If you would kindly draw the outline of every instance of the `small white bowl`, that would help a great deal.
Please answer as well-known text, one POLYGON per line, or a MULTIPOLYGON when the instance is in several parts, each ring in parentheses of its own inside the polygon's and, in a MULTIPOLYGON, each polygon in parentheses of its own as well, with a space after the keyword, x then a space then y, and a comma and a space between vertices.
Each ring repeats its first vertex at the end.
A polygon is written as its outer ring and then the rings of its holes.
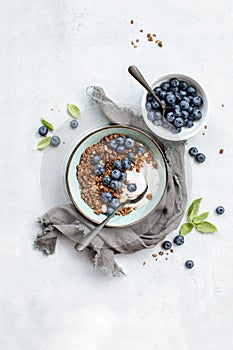
POLYGON ((163 139, 175 141, 185 140, 190 138, 198 133, 202 129, 206 122, 208 115, 208 100, 207 95, 204 89, 196 80, 189 76, 179 73, 168 73, 157 78, 153 80, 150 85, 153 90, 156 87, 161 85, 161 83, 168 81, 172 78, 176 78, 179 80, 184 80, 190 85, 194 86, 197 90, 197 95, 201 96, 203 100, 203 103, 200 109, 202 112, 203 117, 199 120, 194 122, 194 126, 192 128, 182 127, 181 132, 177 134, 173 134, 169 129, 166 129, 161 126, 155 126, 152 122, 148 120, 147 115, 148 112, 145 107, 146 101, 146 97, 148 93, 145 89, 141 102, 142 114, 145 122, 152 132, 163 139))

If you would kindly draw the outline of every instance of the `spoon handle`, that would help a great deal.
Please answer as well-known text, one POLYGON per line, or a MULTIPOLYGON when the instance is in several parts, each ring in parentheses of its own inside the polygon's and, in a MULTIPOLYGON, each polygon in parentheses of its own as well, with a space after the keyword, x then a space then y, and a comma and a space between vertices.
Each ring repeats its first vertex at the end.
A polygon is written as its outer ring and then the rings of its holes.
POLYGON ((118 207, 118 208, 114 210, 112 214, 105 219, 102 223, 97 226, 92 230, 78 242, 76 243, 75 248, 78 251, 83 251, 92 241, 98 234, 107 223, 115 214, 116 212, 122 208, 122 206, 126 204, 126 202, 122 204, 118 207))
POLYGON ((145 79, 142 75, 138 68, 134 65, 130 65, 132 66, 129 66, 128 71, 147 91, 155 98, 162 108, 164 107, 159 99, 155 94, 154 92, 149 85, 145 79))

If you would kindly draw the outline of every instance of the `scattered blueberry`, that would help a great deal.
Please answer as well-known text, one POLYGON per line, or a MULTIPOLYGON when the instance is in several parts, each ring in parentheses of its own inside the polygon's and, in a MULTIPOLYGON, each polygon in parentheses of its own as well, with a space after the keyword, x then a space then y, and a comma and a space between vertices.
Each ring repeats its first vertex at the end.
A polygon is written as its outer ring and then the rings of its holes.
POLYGON ((152 102, 152 105, 153 109, 158 109, 160 106, 161 105, 157 102, 158 101, 154 99, 152 102))
POLYGON ((167 97, 165 98, 167 103, 170 104, 175 103, 176 99, 176 98, 175 94, 171 93, 169 93, 165 96, 167 97))
POLYGON ((127 190, 130 192, 135 192, 137 189, 137 185, 135 183, 131 183, 127 185, 127 190))
POLYGON ((154 90, 154 91, 157 97, 158 96, 159 97, 162 90, 160 87, 156 87, 154 90))
POLYGON ((137 148, 136 151, 138 154, 139 152, 142 153, 142 155, 144 155, 146 151, 144 147, 141 146, 137 148))
POLYGON ((112 208, 117 209, 121 204, 119 200, 120 199, 114 198, 113 198, 111 203, 111 207, 114 207, 112 208))
POLYGON ((173 112, 169 112, 168 114, 167 112, 166 119, 171 123, 175 120, 175 116, 174 116, 173 112))
POLYGON ((152 102, 153 98, 153 97, 149 92, 147 95, 147 100, 148 102, 152 102))
POLYGON ((190 106, 189 105, 188 101, 184 100, 182 100, 179 104, 181 108, 181 109, 188 110, 190 106))
POLYGON ((76 128, 77 128, 79 124, 77 120, 73 119, 75 120, 71 120, 70 123, 71 128, 75 129, 76 128))
POLYGON ((109 176, 105 176, 102 180, 102 182, 104 186, 108 186, 110 184, 111 178, 109 176))
POLYGON ((186 110, 182 110, 181 113, 182 118, 187 119, 189 115, 189 112, 186 110))
POLYGON ((118 146, 117 149, 117 153, 119 154, 123 154, 125 150, 125 148, 122 144, 122 146, 118 146))
POLYGON ((112 194, 109 192, 103 192, 101 197, 103 202, 106 203, 108 203, 112 201, 112 194))
POLYGON ((123 159, 122 163, 122 167, 126 170, 129 170, 131 167, 131 163, 129 159, 128 158, 124 158, 126 159, 123 159))
POLYGON ((160 92, 159 98, 162 100, 165 99, 167 92, 163 90, 160 92))
POLYGON ((162 247, 166 250, 167 250, 171 249, 172 245, 173 244, 169 241, 165 241, 162 243, 162 247))
POLYGON ((185 266, 189 269, 193 268, 194 266, 194 262, 192 260, 188 260, 185 262, 185 266))
POLYGON ((114 169, 113 171, 112 169, 111 176, 112 178, 116 180, 120 178, 121 177, 121 173, 118 169, 114 169))
POLYGON ((108 207, 107 210, 106 215, 109 216, 114 212, 114 208, 110 207, 108 207))
POLYGON ((117 140, 115 139, 111 139, 113 140, 110 140, 109 144, 109 148, 112 149, 116 149, 118 147, 117 140))
POLYGON ((188 86, 187 82, 183 81, 180 81, 180 85, 179 86, 181 90, 187 90, 188 86))
POLYGON ((184 242, 184 237, 180 235, 177 235, 174 239, 174 241, 173 241, 175 244, 179 246, 183 244, 184 242))
POLYGON ((115 180, 111 180, 110 184, 110 188, 114 189, 112 190, 117 190, 121 188, 122 184, 120 181, 115 180))
POLYGON ((202 118, 202 113, 199 109, 195 109, 192 114, 193 114, 193 115, 196 121, 197 120, 198 120, 202 118))
POLYGON ((96 164, 94 168, 94 171, 95 175, 99 176, 103 174, 105 170, 104 165, 100 164, 96 164))
POLYGON ((117 139, 117 144, 119 145, 123 145, 125 141, 125 140, 126 139, 121 136, 117 137, 116 141, 117 139))
POLYGON ((170 81, 170 85, 173 87, 178 87, 180 83, 178 79, 174 78, 173 77, 170 81))
POLYGON ((222 215, 225 211, 224 207, 222 206, 218 206, 216 209, 216 213, 220 215, 222 215))
POLYGON ((51 141, 50 139, 50 144, 55 147, 57 147, 60 143, 61 142, 60 137, 56 136, 52 136, 51 141))
POLYGON ((93 158, 93 160, 94 164, 98 164, 100 162, 101 158, 99 155, 95 155, 93 158))
POLYGON ((115 160, 113 166, 114 164, 114 168, 119 170, 120 169, 122 168, 122 164, 121 161, 117 160, 115 160))
POLYGON ((164 90, 167 91, 169 91, 170 87, 170 84, 167 82, 163 82, 160 87, 164 90))
POLYGON ((183 97, 187 96, 187 92, 182 90, 179 91, 181 92, 179 92, 182 97, 183 97))
POLYGON ((127 178, 127 176, 126 172, 121 172, 121 175, 120 180, 123 182, 125 182, 127 178))
POLYGON ((42 136, 46 136, 48 132, 48 128, 45 126, 41 126, 38 130, 39 135, 42 136))
POLYGON ((197 161, 197 162, 202 163, 206 160, 206 156, 202 153, 198 153, 195 157, 197 161))
POLYGON ((196 147, 192 147, 189 149, 189 153, 190 155, 195 157, 198 153, 198 149, 196 147))
POLYGON ((188 94, 192 96, 194 96, 195 95, 197 91, 195 87, 191 86, 190 85, 187 89, 188 94))
POLYGON ((184 123, 182 118, 178 117, 174 120, 174 125, 177 127, 182 127, 184 123))

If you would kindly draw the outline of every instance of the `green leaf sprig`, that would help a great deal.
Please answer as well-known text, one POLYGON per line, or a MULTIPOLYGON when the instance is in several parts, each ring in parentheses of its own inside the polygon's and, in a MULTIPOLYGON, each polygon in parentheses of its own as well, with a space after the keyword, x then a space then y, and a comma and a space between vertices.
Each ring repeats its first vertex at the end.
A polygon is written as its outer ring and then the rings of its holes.
POLYGON ((195 228, 198 232, 203 233, 213 233, 218 231, 217 227, 213 224, 207 221, 205 221, 208 217, 209 216, 209 212, 204 212, 200 214, 199 215, 200 204, 202 200, 202 198, 197 198, 199 199, 194 200, 192 204, 190 205, 187 216, 189 221, 185 223, 181 226, 180 231, 180 235, 184 236, 188 234, 195 228))
POLYGON ((80 110, 76 105, 72 104, 67 104, 67 108, 68 112, 72 117, 76 119, 80 117, 80 110))
POLYGON ((39 150, 41 150, 47 148, 49 146, 51 138, 50 136, 44 138, 38 143, 37 148, 39 150))
POLYGON ((54 126, 49 122, 47 121, 43 118, 41 118, 41 121, 43 125, 47 127, 50 131, 53 131, 54 130, 54 126))

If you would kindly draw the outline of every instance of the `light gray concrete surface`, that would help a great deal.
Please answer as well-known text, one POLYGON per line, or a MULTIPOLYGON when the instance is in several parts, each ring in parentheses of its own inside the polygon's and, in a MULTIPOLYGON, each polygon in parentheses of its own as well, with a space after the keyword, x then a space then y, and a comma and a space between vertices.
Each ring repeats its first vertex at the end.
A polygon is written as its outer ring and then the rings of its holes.
POLYGON ((0 184, 1 239, 0 252, 0 350, 59 350, 96 349, 195 350, 232 349, 233 292, 232 273, 232 141, 232 62, 233 6, 231 0, 217 1, 159 1, 153 0, 141 1, 39 0, 0 0, 0 98, 1 128, 0 147, 1 151, 0 184), (32 249, 32 242, 38 227, 35 222, 37 216, 43 214, 45 208, 40 191, 40 168, 42 153, 33 150, 39 139, 36 132, 41 116, 47 117, 57 127, 68 118, 66 111, 66 102, 77 103, 82 110, 91 104, 85 95, 85 86, 92 84, 104 86, 109 95, 118 102, 139 104, 143 92, 141 88, 127 73, 127 67, 131 64, 137 64, 149 80, 161 74, 171 71, 177 71, 192 75, 205 86, 209 96, 211 109, 205 137, 200 133, 190 140, 188 146, 195 145, 208 156, 206 163, 199 165, 191 161, 193 179, 190 200, 203 196, 202 210, 210 210, 210 218, 219 228, 219 232, 213 235, 202 235, 194 232, 187 236, 185 246, 181 247, 166 261, 161 257, 157 263, 151 256, 158 248, 128 256, 117 256, 118 263, 129 273, 126 277, 112 279, 93 269, 87 253, 77 254, 69 243, 58 240, 56 255, 47 258, 32 249), (164 47, 160 49, 153 43, 146 42, 146 32, 155 32, 164 43, 164 47), (184 261, 191 257, 195 262, 195 268, 190 271, 184 269, 184 261), (216 206, 223 204, 226 208, 226 213, 220 217, 214 213, 216 206), (140 41, 137 50, 131 47, 130 42, 138 37, 140 41), (219 155, 219 148, 225 149, 224 155, 219 155), (129 24, 131 18, 135 20, 134 26, 129 24), (142 27, 145 34, 138 34, 142 27))

